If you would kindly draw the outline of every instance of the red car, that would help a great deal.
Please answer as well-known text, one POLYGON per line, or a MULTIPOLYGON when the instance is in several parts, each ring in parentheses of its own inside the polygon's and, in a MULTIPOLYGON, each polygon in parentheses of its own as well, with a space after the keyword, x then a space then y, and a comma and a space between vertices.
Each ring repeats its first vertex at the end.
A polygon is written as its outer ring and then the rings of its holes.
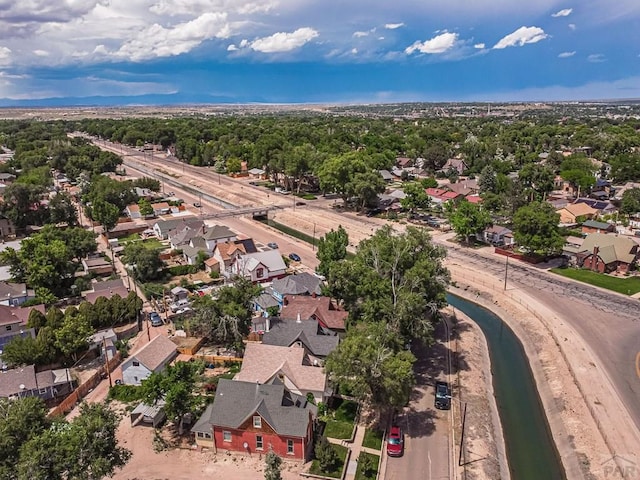
POLYGON ((387 443, 387 452, 388 456, 392 456, 397 457, 402 456, 404 451, 404 438, 401 427, 396 426, 392 426, 388 436, 387 443))

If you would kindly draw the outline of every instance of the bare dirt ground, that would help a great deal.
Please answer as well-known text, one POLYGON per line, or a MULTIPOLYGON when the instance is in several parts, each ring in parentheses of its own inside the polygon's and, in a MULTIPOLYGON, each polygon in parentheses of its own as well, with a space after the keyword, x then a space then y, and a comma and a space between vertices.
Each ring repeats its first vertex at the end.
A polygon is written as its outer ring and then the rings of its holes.
POLYGON ((458 441, 453 450, 457 461, 460 457, 464 466, 458 468, 457 478, 480 480, 510 479, 503 436, 492 386, 491 367, 486 342, 480 328, 465 315, 458 311, 454 313, 452 308, 446 308, 444 314, 451 326, 453 339, 451 343, 453 362, 453 371, 459 372, 452 382, 454 397, 461 400, 452 402, 455 435, 455 439, 461 439, 463 410, 463 401, 467 406, 465 432, 462 455, 461 455, 458 441), (467 367, 462 369, 461 362, 467 367))
MULTIPOLYGON (((264 457, 257 455, 230 454, 224 453, 215 454, 210 451, 199 451, 189 448, 170 448, 160 451, 154 451, 154 428, 139 425, 132 428, 128 416, 124 416, 117 433, 120 445, 132 451, 132 457, 125 467, 117 472, 113 478, 117 480, 191 480, 201 478, 215 478, 229 480, 254 480, 263 478, 264 457)), ((292 480, 301 478, 299 474, 307 465, 291 462, 283 462, 282 476, 284 480, 292 480)))

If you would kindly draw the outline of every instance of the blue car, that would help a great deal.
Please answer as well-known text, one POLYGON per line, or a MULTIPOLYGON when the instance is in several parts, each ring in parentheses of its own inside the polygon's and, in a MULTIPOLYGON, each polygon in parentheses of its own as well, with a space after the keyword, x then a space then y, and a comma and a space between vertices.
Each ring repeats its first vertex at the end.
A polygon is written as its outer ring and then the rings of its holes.
POLYGON ((290 253, 289 256, 290 259, 297 262, 300 262, 301 260, 300 256, 295 253, 290 253))
POLYGON ((150 322, 153 327, 162 326, 164 323, 160 316, 156 311, 150 313, 149 318, 150 322))

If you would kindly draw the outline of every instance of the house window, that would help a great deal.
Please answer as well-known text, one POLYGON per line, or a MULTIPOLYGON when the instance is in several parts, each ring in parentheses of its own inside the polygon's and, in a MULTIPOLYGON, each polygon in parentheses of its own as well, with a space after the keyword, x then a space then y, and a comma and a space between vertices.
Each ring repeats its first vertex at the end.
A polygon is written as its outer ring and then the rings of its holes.
POLYGON ((202 432, 197 432, 197 437, 199 438, 210 439, 212 438, 210 433, 202 432))
POLYGON ((47 389, 46 388, 42 388, 40 389, 39 390, 39 394, 45 394, 47 393, 47 389))
POLYGON ((223 431, 223 442, 231 442, 232 440, 232 436, 230 431, 223 431))
POLYGON ((137 361, 133 361, 132 364, 133 366, 137 367, 141 364, 137 361))
POLYGON ((256 450, 262 450, 263 448, 263 439, 262 435, 256 435, 256 450))
POLYGON ((12 327, 11 325, 7 325, 6 328, 7 331, 9 331, 13 328, 12 327))
POLYGON ((264 275, 264 270, 263 268, 259 268, 256 270, 256 274, 258 278, 262 278, 264 275))
POLYGON ((261 421, 261 417, 259 416, 254 416, 253 419, 253 424, 254 428, 261 428, 262 426, 261 421))
POLYGON ((287 454, 294 454, 294 442, 292 439, 288 439, 287 442, 287 454))

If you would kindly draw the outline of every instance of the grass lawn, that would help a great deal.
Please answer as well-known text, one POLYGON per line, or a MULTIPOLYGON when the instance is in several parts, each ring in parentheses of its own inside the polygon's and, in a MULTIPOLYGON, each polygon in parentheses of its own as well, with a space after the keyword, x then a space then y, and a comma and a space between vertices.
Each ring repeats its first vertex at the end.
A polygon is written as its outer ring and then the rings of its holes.
POLYGON ((366 429, 364 438, 363 442, 363 446, 377 450, 381 450, 382 446, 382 442, 383 432, 373 429, 366 429))
POLYGON ((355 477, 355 480, 375 480, 377 475, 378 467, 380 458, 379 456, 364 452, 361 452, 358 461, 358 466, 355 477), (367 456, 370 460, 370 468, 368 472, 363 472, 363 465, 367 456), (364 474, 368 473, 368 475, 364 474))
POLYGON ((352 435, 354 426, 353 422, 345 422, 341 421, 329 420, 326 424, 324 431, 324 436, 331 438, 340 439, 350 439, 352 435))
POLYGON ((593 285, 627 295, 631 295, 640 292, 640 277, 636 277, 620 278, 598 273, 584 269, 570 268, 553 268, 551 271, 562 276, 593 285))
POLYGON ((309 473, 316 475, 321 475, 334 478, 341 478, 347 453, 347 448, 343 446, 339 445, 332 444, 333 448, 337 454, 339 459, 333 471, 329 472, 322 471, 317 460, 313 460, 312 464, 310 468, 309 473))
POLYGON ((336 399, 334 406, 333 418, 338 421, 354 423, 357 414, 358 404, 352 401, 339 399, 336 399))
POLYGON ((167 248, 162 242, 157 239, 153 238, 145 240, 141 243, 148 249, 159 250, 163 250, 167 248))

